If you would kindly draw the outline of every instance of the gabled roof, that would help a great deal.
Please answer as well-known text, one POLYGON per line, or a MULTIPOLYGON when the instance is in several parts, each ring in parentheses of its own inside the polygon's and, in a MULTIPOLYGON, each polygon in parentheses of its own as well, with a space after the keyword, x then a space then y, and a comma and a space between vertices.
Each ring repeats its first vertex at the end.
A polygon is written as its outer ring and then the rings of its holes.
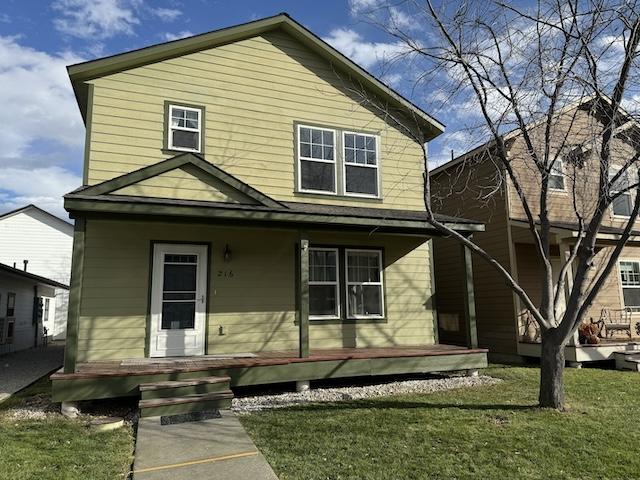
POLYGON ((444 131, 444 125, 375 77, 297 22, 285 13, 274 16, 193 36, 69 66, 68 71, 80 109, 84 119, 86 114, 88 92, 87 81, 122 71, 181 56, 260 35, 273 30, 282 30, 351 76, 351 78, 373 93, 388 101, 391 106, 406 112, 416 121, 428 141, 444 131))
MULTIPOLYGON (((486 142, 477 146, 470 150, 448 161, 429 171, 429 176, 434 176, 459 164, 468 159, 473 157, 479 153, 492 147, 497 143, 493 137, 486 142)), ((614 134, 623 137, 624 132, 635 128, 636 130, 640 128, 639 123, 625 110, 619 106, 618 111, 623 122, 614 129, 614 134)), ((599 99, 593 96, 590 96, 577 102, 568 105, 559 110, 556 115, 563 115, 572 110, 592 106, 599 99)), ((502 134, 502 140, 506 143, 510 142, 519 136, 521 132, 519 128, 515 128, 502 134)), ((538 126, 547 119, 542 115, 541 117, 528 123, 526 128, 530 129, 538 126)), ((596 114, 602 113, 601 104, 596 104, 592 112, 596 114)), ((611 103, 611 101, 607 96, 598 98, 606 103, 611 103)))
POLYGON ((36 283, 56 288, 60 288, 68 290, 69 286, 53 280, 37 275, 0 263, 0 274, 4 273, 24 279, 36 282, 36 283))
POLYGON ((208 162, 198 155, 193 153, 184 153, 114 178, 95 185, 82 187, 70 193, 88 196, 96 196, 112 193, 123 188, 178 168, 189 166, 199 169, 204 175, 221 182, 243 194, 265 207, 286 208, 284 205, 233 176, 208 162))
POLYGON ((29 204, 19 208, 5 213, 0 215, 0 220, 25 212, 32 210, 39 212, 67 226, 73 227, 73 224, 33 204, 29 204))

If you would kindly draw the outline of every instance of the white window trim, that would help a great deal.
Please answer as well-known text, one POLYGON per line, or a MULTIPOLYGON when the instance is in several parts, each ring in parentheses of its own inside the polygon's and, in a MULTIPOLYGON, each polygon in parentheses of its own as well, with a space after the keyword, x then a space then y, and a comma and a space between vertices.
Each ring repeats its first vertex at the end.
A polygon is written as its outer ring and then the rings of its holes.
POLYGON ((559 162, 560 166, 559 170, 563 173, 553 173, 553 166, 549 173, 549 177, 553 176, 562 178, 562 182, 563 188, 557 188, 549 187, 549 191, 556 192, 566 192, 566 184, 565 167, 565 163, 563 158, 559 157, 553 163, 559 162))
POLYGON ((355 197, 368 198, 381 199, 380 184, 380 139, 379 135, 360 132, 348 131, 342 131, 342 185, 344 196, 355 197), (346 142, 345 138, 347 134, 369 137, 373 137, 375 139, 376 151, 376 165, 349 163, 346 162, 346 142), (360 193, 347 192, 346 183, 347 169, 347 165, 359 167, 374 168, 376 169, 376 186, 377 194, 375 195, 360 193))
POLYGON ((385 307, 386 309, 384 291, 384 268, 382 254, 382 250, 378 249, 345 249, 345 299, 346 319, 381 319, 385 318, 385 307), (349 285, 380 285, 381 305, 381 314, 377 315, 351 315, 349 311, 349 285), (359 253, 378 253, 379 264, 380 282, 350 282, 348 275, 348 257, 350 252, 359 253))
POLYGON ((168 134, 167 145, 170 150, 193 152, 200 153, 202 149, 202 109, 200 108, 189 107, 178 104, 169 104, 168 116, 167 123, 168 121, 167 136, 168 134), (173 110, 174 108, 189 111, 193 111, 198 113, 198 128, 196 129, 185 127, 176 127, 172 126, 173 110), (198 133, 198 148, 196 149, 174 146, 173 143, 173 138, 172 131, 175 130, 185 131, 198 133))
POLYGON ((302 193, 308 193, 334 196, 338 195, 337 170, 337 149, 336 145, 337 139, 337 131, 334 129, 303 124, 297 124, 297 143, 296 147, 297 177, 297 183, 298 191, 302 193), (305 128, 332 132, 333 136, 333 160, 328 160, 305 157, 302 156, 300 146, 301 141, 300 130, 301 128, 305 128), (306 189, 302 188, 301 160, 322 163, 334 164, 334 178, 333 191, 306 189))
MULTIPOLYGON (((629 219, 631 215, 626 215, 616 214, 614 211, 614 205, 612 200, 610 207, 611 209, 611 214, 612 218, 617 219, 629 219)), ((610 165, 609 170, 609 181, 612 177, 611 172, 613 172, 613 175, 617 174, 623 167, 616 165, 610 165)), ((626 196, 629 200, 630 211, 633 207, 633 199, 632 195, 629 190, 620 196, 626 196)), ((614 194, 618 192, 617 190, 611 190, 614 194)), ((627 169, 626 175, 629 175, 629 170, 627 169)), ((632 259, 628 261, 633 261, 632 259)))
POLYGON ((621 263, 635 263, 640 265, 640 259, 619 258, 618 263, 618 279, 619 285, 620 305, 624 308, 632 308, 632 314, 640 314, 640 305, 636 306, 627 306, 624 299, 624 288, 631 288, 640 289, 640 285, 626 285, 628 286, 623 285, 622 278, 621 263), (639 310, 633 310, 637 308, 639 310))
POLYGON ((341 318, 340 284, 340 266, 339 249, 330 247, 309 247, 309 254, 313 251, 331 251, 335 253, 336 259, 336 278, 335 282, 326 281, 322 282, 314 281, 309 280, 309 286, 316 285, 334 285, 335 287, 336 310, 337 314, 335 315, 309 315, 310 320, 335 320, 341 318))

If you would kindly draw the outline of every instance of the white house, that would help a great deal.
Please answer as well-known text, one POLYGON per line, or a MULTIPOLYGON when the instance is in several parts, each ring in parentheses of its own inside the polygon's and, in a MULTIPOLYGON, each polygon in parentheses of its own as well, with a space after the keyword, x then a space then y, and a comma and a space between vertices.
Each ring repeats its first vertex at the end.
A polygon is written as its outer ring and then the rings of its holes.
POLYGON ((59 290, 68 291, 68 286, 58 282, 12 267, 0 264, 0 355, 41 345, 43 341, 43 320, 47 315, 55 298, 55 292, 59 290))
MULTIPOLYGON (((0 215, 0 263, 44 278, 67 286, 70 280, 73 228, 72 224, 34 205, 29 205, 22 208, 0 215)), ((68 301, 68 290, 56 286, 54 294, 50 297, 44 296, 43 315, 42 325, 47 331, 48 336, 57 339, 65 338, 68 301)), ((0 306, 0 316, 3 313, 0 306)))

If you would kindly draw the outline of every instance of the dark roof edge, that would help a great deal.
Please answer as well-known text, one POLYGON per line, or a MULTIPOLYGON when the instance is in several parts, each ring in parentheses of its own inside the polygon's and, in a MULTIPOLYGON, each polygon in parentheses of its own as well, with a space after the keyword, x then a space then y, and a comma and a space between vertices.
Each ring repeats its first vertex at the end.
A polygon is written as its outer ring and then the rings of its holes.
POLYGON ((315 47, 318 53, 338 62, 355 75, 377 94, 386 96, 403 108, 412 113, 423 122, 422 127, 428 133, 429 141, 444 131, 445 125, 380 80, 330 45, 286 13, 281 13, 276 15, 192 36, 113 55, 68 66, 67 69, 84 119, 86 95, 84 82, 119 71, 160 61, 199 51, 232 42, 281 27, 286 32, 305 39, 309 45, 315 47))
POLYGON ((33 280, 39 283, 45 284, 54 287, 69 290, 69 286, 59 282, 22 270, 0 263, 0 270, 11 274, 16 275, 29 280, 33 280))

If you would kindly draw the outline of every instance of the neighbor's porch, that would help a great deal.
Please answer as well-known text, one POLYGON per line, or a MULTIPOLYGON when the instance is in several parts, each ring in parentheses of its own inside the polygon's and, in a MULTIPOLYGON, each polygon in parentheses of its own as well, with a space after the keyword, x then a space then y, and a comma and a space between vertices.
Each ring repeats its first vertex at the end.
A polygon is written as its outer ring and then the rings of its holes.
MULTIPOLYGON (((622 281, 619 267, 612 272, 595 301, 586 313, 583 325, 570 340, 565 352, 568 363, 578 366, 584 362, 614 360, 616 352, 629 351, 631 346, 640 339, 640 315, 624 304, 626 295, 622 281)), ((511 220, 512 256, 518 280, 536 304, 540 300, 539 281, 541 270, 527 226, 523 222, 511 220)), ((539 329, 529 313, 516 297, 516 324, 518 335, 518 353, 523 356, 540 357, 540 334, 539 329)), ((555 225, 552 229, 551 262, 553 268, 554 280, 558 282, 559 272, 575 241, 577 232, 567 225, 555 225)), ((599 236, 595 261, 596 270, 606 262, 607 254, 616 240, 616 232, 606 229, 599 236)), ((627 258, 640 258, 640 243, 633 237, 621 256, 621 261, 627 258)), ((565 293, 561 298, 561 310, 567 297, 573 272, 569 268, 569 280, 565 293)))

